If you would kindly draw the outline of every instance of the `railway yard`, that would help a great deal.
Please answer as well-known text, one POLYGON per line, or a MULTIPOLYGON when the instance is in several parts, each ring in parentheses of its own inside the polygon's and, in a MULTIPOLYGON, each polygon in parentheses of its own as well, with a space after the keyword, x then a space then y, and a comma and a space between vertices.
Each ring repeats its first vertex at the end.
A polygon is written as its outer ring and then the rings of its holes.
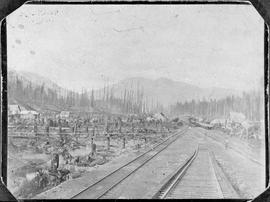
POLYGON ((123 199, 156 198, 164 199, 179 198, 252 198, 264 190, 264 156, 263 143, 259 146, 255 144, 254 140, 244 139, 230 135, 218 129, 212 129, 195 126, 187 121, 178 122, 139 122, 132 124, 115 119, 116 121, 106 121, 106 125, 99 125, 97 120, 93 123, 83 124, 91 127, 78 127, 79 124, 75 124, 75 129, 61 124, 57 127, 50 127, 49 134, 45 127, 41 127, 37 124, 33 126, 33 130, 27 133, 27 127, 18 129, 20 133, 10 126, 9 139, 9 187, 18 198, 52 199, 57 198, 88 199, 123 199))
POLYGON ((190 128, 185 127, 155 145, 153 145, 151 149, 142 151, 136 155, 128 158, 119 158, 116 163, 112 161, 98 170, 91 171, 82 177, 75 180, 67 181, 57 187, 36 196, 38 198, 53 198, 57 196, 61 198, 86 199, 115 199, 158 198, 252 198, 264 190, 264 165, 253 160, 247 153, 248 147, 245 154, 239 152, 233 147, 226 148, 221 140, 219 142, 210 137, 207 130, 199 128, 190 128))

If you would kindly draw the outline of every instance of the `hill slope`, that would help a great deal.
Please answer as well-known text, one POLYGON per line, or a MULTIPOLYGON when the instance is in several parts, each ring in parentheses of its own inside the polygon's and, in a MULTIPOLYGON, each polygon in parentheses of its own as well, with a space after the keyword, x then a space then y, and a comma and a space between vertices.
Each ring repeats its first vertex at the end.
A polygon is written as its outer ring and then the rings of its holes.
MULTIPOLYGON (((154 80, 144 78, 140 77, 135 77, 133 78, 128 78, 110 86, 109 85, 109 89, 113 89, 114 96, 119 98, 123 98, 124 90, 128 91, 133 90, 133 93, 136 93, 139 88, 141 94, 143 91, 143 96, 147 101, 149 103, 154 102, 154 105, 157 101, 161 104, 165 106, 179 102, 183 102, 192 100, 205 99, 207 100, 212 99, 220 99, 225 97, 229 95, 238 95, 241 93, 234 90, 219 88, 201 88, 197 86, 178 81, 174 81, 167 78, 161 78, 154 80)), ((9 88, 14 88, 14 86, 9 84, 16 84, 16 78, 19 78, 22 82, 22 86, 27 86, 31 82, 31 86, 44 86, 45 91, 51 90, 60 94, 68 91, 61 87, 49 79, 34 73, 21 71, 19 72, 13 71, 9 71, 8 74, 9 88)), ((21 100, 20 97, 21 95, 16 94, 15 96, 14 94, 9 97, 9 102, 16 102, 16 100, 21 100)), ((103 88, 95 91, 95 93, 102 92, 103 88)))
POLYGON ((147 79, 139 77, 131 78, 121 81, 118 83, 113 85, 114 92, 116 96, 120 96, 125 90, 135 89, 140 89, 148 99, 151 103, 151 100, 157 100, 165 106, 172 104, 176 102, 183 102, 192 100, 205 99, 207 100, 212 99, 220 99, 225 97, 229 95, 239 95, 240 92, 233 90, 229 89, 217 88, 201 88, 194 85, 188 84, 183 82, 175 81, 165 78, 161 78, 154 80, 147 79))

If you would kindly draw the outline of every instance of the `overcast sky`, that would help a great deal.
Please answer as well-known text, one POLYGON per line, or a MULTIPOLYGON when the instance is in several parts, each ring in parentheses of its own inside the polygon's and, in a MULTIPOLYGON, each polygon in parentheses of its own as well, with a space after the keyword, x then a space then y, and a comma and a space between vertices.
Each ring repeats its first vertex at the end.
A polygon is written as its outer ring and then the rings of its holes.
POLYGON ((264 24, 263 20, 252 6, 243 5, 112 5, 25 5, 8 17, 8 68, 33 72, 49 78, 64 87, 77 90, 103 87, 105 81, 112 83, 130 77, 143 77, 153 79, 165 77, 178 81, 182 81, 202 87, 218 87, 245 90, 255 88, 263 77, 263 60, 264 24))

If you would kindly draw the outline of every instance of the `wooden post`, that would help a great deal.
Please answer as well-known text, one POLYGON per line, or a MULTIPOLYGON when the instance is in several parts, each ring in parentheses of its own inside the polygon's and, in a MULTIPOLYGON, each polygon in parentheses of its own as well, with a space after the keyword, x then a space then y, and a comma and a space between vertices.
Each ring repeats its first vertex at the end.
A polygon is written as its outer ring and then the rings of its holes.
POLYGON ((120 116, 118 119, 119 135, 120 134, 122 133, 122 120, 120 116))
POLYGON ((37 127, 37 123, 35 121, 33 130, 34 132, 35 140, 37 143, 38 139, 37 134, 38 130, 37 127))
POLYGON ((61 142, 62 145, 63 143, 63 139, 62 128, 59 124, 58 131, 61 142))
POLYGON ((37 129, 38 131, 37 127, 37 123, 35 121, 34 125, 34 129, 35 137, 37 134, 37 129))
POLYGON ((45 128, 46 137, 47 136, 49 136, 49 129, 50 127, 48 123, 45 128))
POLYGON ((91 142, 90 143, 92 148, 93 142, 93 140, 95 132, 94 130, 96 129, 93 127, 92 132, 90 136, 90 140, 91 142))
POLYGON ((93 135, 91 138, 91 145, 93 145, 94 141, 93 135))
POLYGON ((126 142, 126 138, 124 136, 122 140, 123 140, 123 143, 122 148, 125 149, 126 142))
POLYGON ((146 145, 147 141, 147 138, 145 136, 144 138, 144 142, 146 145))
POLYGON ((62 128, 59 124, 58 130, 59 128, 59 133, 61 136, 62 130, 62 128))
POLYGON ((77 135, 76 131, 77 133, 77 122, 75 122, 74 131, 74 135, 76 138, 77 143, 78 141, 78 137, 75 135, 77 135))
POLYGON ((107 134, 107 150, 110 150, 110 136, 111 135, 107 134))
POLYGON ((96 124, 94 122, 92 133, 92 137, 96 137, 95 136, 96 130, 95 132, 96 128, 96 124))
POLYGON ((107 150, 111 149, 110 148, 110 141, 109 126, 108 117, 106 118, 105 127, 105 132, 107 144, 107 150))
POLYGON ((91 144, 91 155, 92 157, 95 156, 96 152, 96 144, 91 144))

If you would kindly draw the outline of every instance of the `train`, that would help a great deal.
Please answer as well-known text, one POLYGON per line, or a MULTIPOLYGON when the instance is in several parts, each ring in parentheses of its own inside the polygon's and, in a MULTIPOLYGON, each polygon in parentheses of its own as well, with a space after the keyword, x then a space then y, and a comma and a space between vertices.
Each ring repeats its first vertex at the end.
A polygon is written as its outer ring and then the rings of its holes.
POLYGON ((213 129, 214 127, 212 124, 201 122, 196 119, 192 117, 190 117, 189 120, 189 124, 196 127, 199 127, 209 130, 213 129))

